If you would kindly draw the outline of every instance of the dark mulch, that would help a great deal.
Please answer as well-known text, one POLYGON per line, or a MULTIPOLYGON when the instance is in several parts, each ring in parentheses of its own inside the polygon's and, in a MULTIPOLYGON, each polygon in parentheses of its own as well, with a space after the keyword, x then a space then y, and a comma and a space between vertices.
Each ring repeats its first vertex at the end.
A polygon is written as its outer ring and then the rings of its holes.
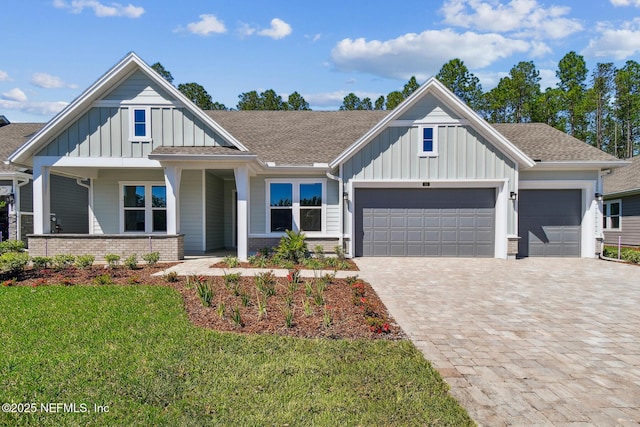
MULTIPOLYGON (((347 271, 359 271, 359 269, 355 263, 350 259, 341 260, 345 263, 345 268, 340 268, 340 270, 347 271)), ((282 265, 281 265, 270 260, 265 266, 259 268, 278 269, 283 269, 282 265)), ((209 266, 212 268, 229 268, 229 265, 225 261, 220 261, 209 266)), ((246 262, 239 262, 236 268, 258 268, 256 265, 246 262)), ((302 269, 311 270, 312 268, 302 264, 298 264, 292 267, 293 269, 304 270, 302 269)), ((321 269, 324 270, 333 270, 332 266, 326 266, 321 269)))
MULTIPOLYGON (((88 269, 67 268, 61 271, 28 269, 14 283, 7 277, 0 277, 4 286, 14 286, 80 285, 97 286, 97 277, 108 278, 113 284, 134 286, 139 284, 169 286, 177 290, 182 296, 188 317, 195 325, 216 330, 253 334, 273 334, 309 338, 333 338, 404 339, 405 335, 389 314, 375 292, 368 283, 362 281, 362 294, 354 298, 352 287, 343 279, 332 279, 323 292, 323 301, 319 303, 313 295, 307 296, 304 278, 293 293, 288 278, 275 278, 275 295, 265 298, 257 288, 253 277, 241 277, 237 289, 225 286, 223 277, 200 277, 211 282, 215 294, 210 307, 204 307, 196 291, 194 277, 188 278, 178 276, 175 282, 168 281, 166 276, 152 276, 176 263, 174 263, 140 267, 136 271, 123 268, 107 269, 102 266, 94 266, 88 269), (291 300, 290 309, 293 313, 293 323, 289 328, 284 320, 289 296, 291 300), (373 332, 364 315, 370 318, 377 318, 379 328, 373 332), (266 302, 266 314, 259 315, 258 304, 259 297, 266 302), (234 320, 234 309, 239 313, 240 324, 234 320), (226 308, 221 316, 221 304, 226 308), (242 294, 248 302, 245 307, 242 294)), ((313 290, 317 289, 316 279, 305 279, 312 283, 313 290)))

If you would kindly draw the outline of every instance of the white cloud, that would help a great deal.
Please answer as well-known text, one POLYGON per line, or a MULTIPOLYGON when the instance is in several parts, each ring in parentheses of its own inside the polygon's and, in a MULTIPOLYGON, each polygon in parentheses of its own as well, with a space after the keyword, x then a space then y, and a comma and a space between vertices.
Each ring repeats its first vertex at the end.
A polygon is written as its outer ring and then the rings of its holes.
POLYGON ((256 29, 250 26, 249 24, 245 23, 241 23, 237 30, 237 31, 241 38, 249 37, 250 36, 256 33, 256 29))
POLYGON ((507 38, 497 34, 481 34, 470 32, 460 34, 450 29, 425 31, 419 34, 411 33, 386 41, 359 39, 343 39, 332 49, 331 58, 336 68, 345 71, 360 71, 390 78, 407 79, 414 75, 419 80, 423 80, 437 73, 443 64, 454 58, 461 58, 470 69, 484 68, 501 59, 507 58, 516 53, 537 54, 541 47, 521 40, 507 38))
POLYGON ((640 0, 610 0, 611 4, 616 7, 626 6, 630 6, 632 5, 638 7, 640 7, 640 0))
POLYGON ((613 58, 617 60, 622 60, 631 57, 640 53, 640 18, 637 18, 633 21, 627 22, 621 26, 610 25, 607 23, 602 23, 595 29, 599 34, 599 36, 590 40, 589 44, 581 53, 588 56, 596 57, 613 58))
POLYGON ((284 21, 278 18, 271 19, 271 27, 257 32, 258 35, 262 36, 269 37, 276 40, 281 39, 291 34, 292 30, 290 25, 284 21))
POLYGON ((318 34, 312 35, 305 35, 304 37, 311 40, 312 43, 314 43, 322 38, 322 36, 319 32, 318 34))
POLYGON ((68 105, 68 102, 59 101, 55 102, 21 102, 9 100, 0 100, 0 108, 7 110, 12 110, 24 112, 43 116, 47 118, 47 119, 59 112, 68 105))
POLYGON ((14 101, 23 102, 27 101, 27 97, 25 93, 20 89, 18 88, 14 88, 7 92, 2 92, 2 97, 7 100, 14 101))
POLYGON ((544 91, 548 88, 552 88, 556 87, 559 81, 556 75, 556 70, 548 69, 539 69, 540 82, 540 86, 542 91, 544 91))
POLYGON ((145 11, 143 7, 134 6, 133 4, 124 5, 117 3, 111 3, 110 5, 106 5, 96 0, 72 0, 68 2, 64 0, 54 0, 53 4, 55 8, 66 9, 70 9, 71 12, 77 14, 82 13, 84 9, 92 9, 96 17, 117 17, 121 16, 131 18, 139 18, 145 11))
POLYGON ((45 73, 34 73, 31 80, 31 83, 39 87, 47 89, 68 88, 77 88, 77 85, 65 83, 61 78, 45 73))
POLYGON ((0 81, 10 81, 8 73, 2 70, 0 70, 0 81))
POLYGON ((571 12, 569 7, 553 6, 546 8, 540 6, 536 0, 512 0, 506 4, 493 1, 471 0, 446 0, 440 11, 444 16, 444 22, 450 25, 482 31, 501 33, 513 33, 532 38, 546 38, 557 39, 564 38, 583 29, 582 24, 577 20, 563 17, 571 12))
POLYGON ((213 33, 225 33, 227 30, 223 22, 218 19, 215 15, 209 14, 204 14, 199 16, 201 21, 190 23, 187 26, 187 31, 197 35, 207 36, 213 33))

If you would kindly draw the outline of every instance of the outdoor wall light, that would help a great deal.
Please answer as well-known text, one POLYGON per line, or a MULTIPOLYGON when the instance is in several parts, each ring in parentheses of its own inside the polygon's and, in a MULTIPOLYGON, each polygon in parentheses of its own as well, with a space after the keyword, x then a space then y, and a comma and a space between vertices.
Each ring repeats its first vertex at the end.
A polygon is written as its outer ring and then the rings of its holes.
POLYGON ((8 196, 8 201, 9 205, 13 206, 15 201, 15 198, 14 193, 10 193, 8 196))
POLYGON ((346 191, 344 191, 343 194, 343 198, 346 202, 348 200, 349 196, 348 192, 346 191))
POLYGON ((517 193, 512 191, 511 193, 510 191, 509 198, 511 200, 516 200, 517 198, 517 193))
POLYGON ((602 193, 596 192, 595 195, 595 199, 598 201, 602 201, 603 199, 603 195, 602 193))

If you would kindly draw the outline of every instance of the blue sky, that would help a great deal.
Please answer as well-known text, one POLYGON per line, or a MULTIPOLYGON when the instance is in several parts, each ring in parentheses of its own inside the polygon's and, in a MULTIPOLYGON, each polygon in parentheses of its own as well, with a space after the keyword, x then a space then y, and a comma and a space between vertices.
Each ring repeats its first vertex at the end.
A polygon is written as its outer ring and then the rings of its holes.
POLYGON ((591 72, 597 62, 613 62, 620 67, 628 60, 640 61, 640 0, 554 0, 479 0, 401 1, 354 0, 310 2, 281 0, 238 0, 230 1, 192 0, 134 0, 119 2, 104 0, 4 0, 0 31, 3 49, 0 58, 0 113, 13 122, 47 121, 132 50, 148 63, 160 62, 175 76, 174 84, 196 82, 204 86, 214 100, 234 108, 242 91, 273 89, 284 97, 294 91, 300 92, 315 110, 337 109, 348 92, 373 99, 401 88, 413 74, 422 82, 434 74, 450 59, 461 58, 488 91, 518 62, 532 60, 541 73, 543 89, 554 85, 558 61, 571 50, 583 55, 591 72))

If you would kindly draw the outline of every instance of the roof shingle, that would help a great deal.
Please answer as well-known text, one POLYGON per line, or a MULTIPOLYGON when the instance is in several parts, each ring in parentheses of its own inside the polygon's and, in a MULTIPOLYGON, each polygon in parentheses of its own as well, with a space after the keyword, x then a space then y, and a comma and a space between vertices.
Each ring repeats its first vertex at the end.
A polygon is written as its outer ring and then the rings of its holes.
POLYGON ((613 169, 611 173, 603 177, 603 191, 605 195, 636 191, 640 191, 640 156, 637 156, 630 159, 631 163, 630 165, 620 168, 613 169))
POLYGON ((16 171, 20 169, 14 165, 8 165, 3 162, 16 150, 34 134, 42 128, 46 123, 12 123, 7 125, 0 127, 0 171, 16 171))

